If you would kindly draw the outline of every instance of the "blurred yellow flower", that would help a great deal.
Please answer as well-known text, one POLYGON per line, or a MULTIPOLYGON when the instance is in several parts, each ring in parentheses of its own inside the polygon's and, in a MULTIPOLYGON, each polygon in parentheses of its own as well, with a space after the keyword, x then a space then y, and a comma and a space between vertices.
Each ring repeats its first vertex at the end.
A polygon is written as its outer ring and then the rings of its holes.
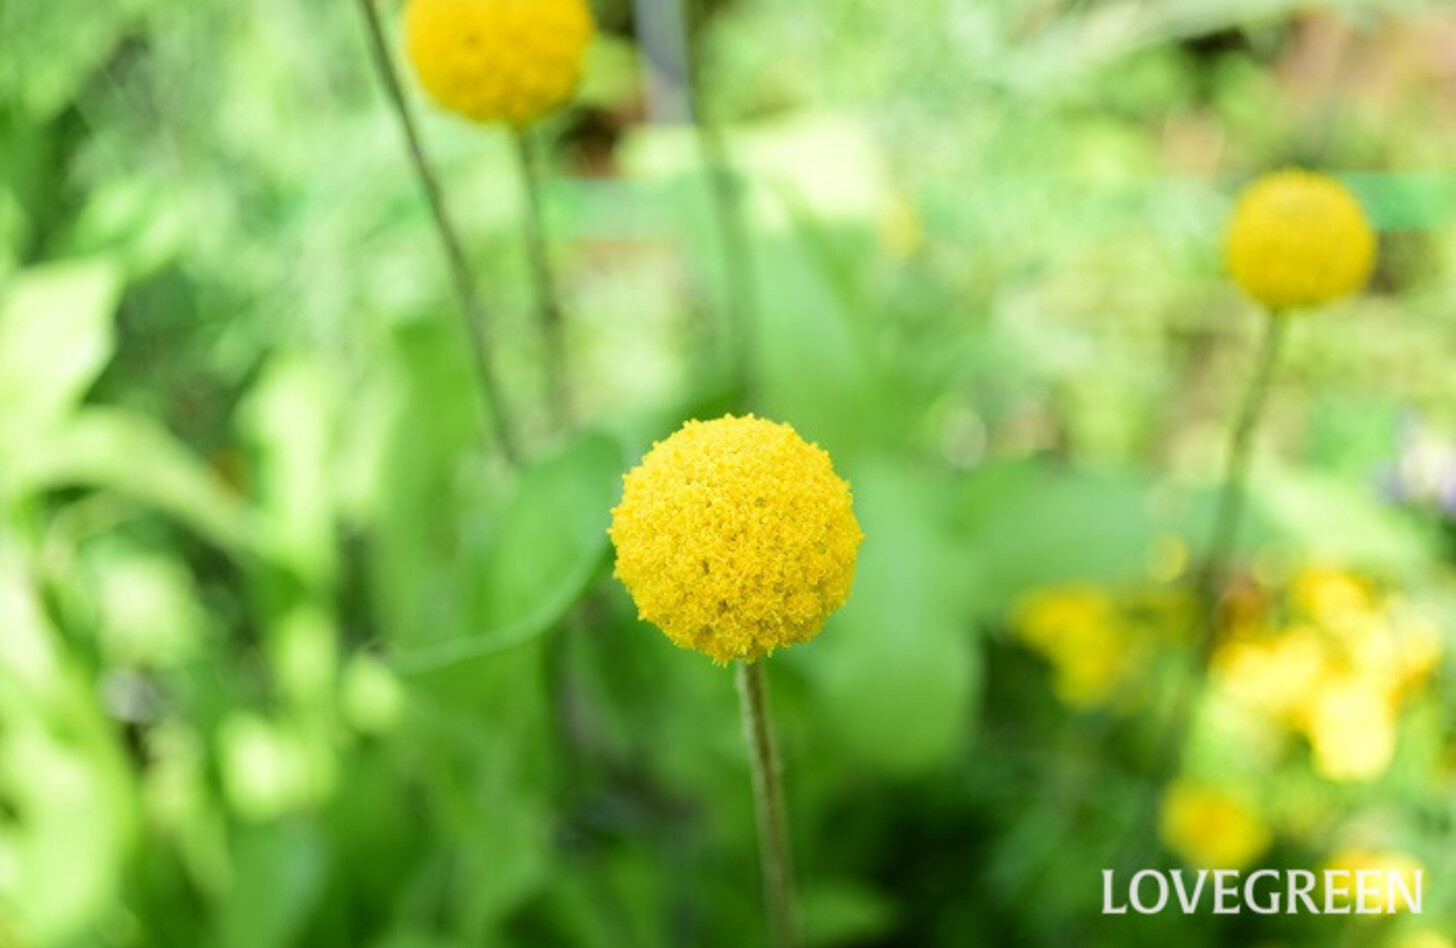
POLYGON ((585 0, 411 0, 404 18, 405 50, 423 87, 442 108, 482 123, 500 121, 522 127, 563 105, 573 93, 581 73, 586 48, 595 28, 585 0))
POLYGON ((1353 914, 1379 914, 1372 912, 1355 912, 1362 901, 1367 910, 1378 906, 1381 911, 1392 906, 1396 912, 1407 912, 1412 908, 1405 895, 1417 898, 1422 887, 1417 882, 1416 874, 1426 870, 1419 860, 1407 853, 1393 850, 1374 850, 1356 847, 1339 850, 1330 856, 1324 867, 1326 871, 1348 873, 1349 884, 1347 898, 1336 902, 1350 905, 1353 914))
POLYGON ((1015 609, 1014 624, 1017 636, 1048 660, 1052 666, 1057 696, 1065 703, 1082 708, 1107 703, 1136 668, 1143 651, 1130 640, 1110 593, 1089 584, 1074 583, 1035 591, 1024 598, 1015 609))
POLYGON ((1354 293, 1366 283, 1375 267, 1376 238, 1357 199, 1342 183, 1328 176, 1290 168, 1261 177, 1243 191, 1235 206, 1227 233, 1226 250, 1227 265, 1234 280, 1249 296, 1277 312, 1288 308, 1316 305, 1354 293))
POLYGON ((1271 835, 1265 820, 1259 812, 1238 797, 1214 787, 1180 778, 1169 785, 1163 797, 1160 818, 1160 834, 1166 846, 1192 869, 1242 869, 1250 865, 1270 847, 1271 835))
POLYGON ((1300 570, 1290 582, 1289 595, 1293 606, 1314 622, 1333 627, 1343 625, 1354 617, 1363 617, 1379 611, 1374 589, 1368 580, 1347 571, 1323 566, 1309 566, 1300 570))
POLYGON ((1396 742, 1396 718, 1393 708, 1376 683, 1364 677, 1353 675, 1325 680, 1310 705, 1307 733, 1312 748, 1314 768, 1330 780, 1349 782, 1375 779, 1385 773, 1393 759, 1396 742))
POLYGON ((757 418, 729 416, 707 422, 692 421, 653 448, 624 479, 624 495, 608 531, 616 548, 616 573, 633 597, 642 618, 658 626, 675 644, 704 652, 720 664, 739 658, 753 662, 779 648, 811 639, 850 593, 862 533, 853 512, 850 486, 835 474, 828 454, 804 440, 789 426, 757 418))
POLYGON ((1297 725, 1321 678, 1326 658, 1324 646, 1317 632, 1307 627, 1297 627, 1280 634, 1255 638, 1238 638, 1221 645, 1214 655, 1212 666, 1217 679, 1235 700, 1246 706, 1262 712, 1290 726, 1297 725))

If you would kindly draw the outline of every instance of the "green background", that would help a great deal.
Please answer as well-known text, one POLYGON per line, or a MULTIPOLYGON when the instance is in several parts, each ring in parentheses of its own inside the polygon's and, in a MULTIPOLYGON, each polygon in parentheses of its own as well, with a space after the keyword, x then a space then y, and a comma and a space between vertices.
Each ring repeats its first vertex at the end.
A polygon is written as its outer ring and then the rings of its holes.
MULTIPOLYGON (((1233 409, 1252 372, 1260 315, 1222 275, 1220 234, 1236 188, 1255 173, 1297 162, 1343 175, 1381 232, 1381 264, 1368 294, 1297 319, 1258 443, 1241 577, 1272 589, 1310 562, 1348 571, 1430 616, 1450 644, 1456 499, 1456 15, 1435 0, 1286 3, 1275 0, 734 0, 692 10, 704 112, 724 131, 751 256, 734 268, 692 128, 649 120, 650 89, 674 84, 635 46, 629 5, 605 1, 579 102, 530 131, 547 169, 544 218, 565 307, 572 419, 549 417, 510 136, 440 114, 406 83, 492 321, 493 359, 531 458, 514 473, 493 446, 433 225, 349 0, 0 0, 0 948, 363 946, 367 948, 733 946, 763 942, 749 776, 730 674, 645 627, 615 579, 605 530, 623 470, 686 419, 753 407, 825 447, 853 488, 865 539, 853 598, 816 641, 774 657, 769 676, 786 771, 806 943, 817 946, 1443 946, 1456 925, 1456 694, 1446 658, 1403 708, 1394 763, 1374 780, 1329 781, 1297 739, 1272 763, 1217 738, 1193 746, 1187 768, 1236 782, 1275 827, 1265 865, 1314 868, 1349 843, 1407 851, 1429 872, 1422 918, 1100 917, 1102 867, 1181 864, 1152 835, 1157 711, 1061 702, 1048 663, 1015 635, 1016 604, 1043 587, 1087 582, 1115 597, 1181 582, 1169 563, 1203 543, 1233 409), (734 354, 746 319, 752 398, 738 388, 734 354), (1274 812, 1315 813, 1295 833, 1274 812)), ((1143 676, 1155 692, 1189 687, 1176 645, 1143 676)))

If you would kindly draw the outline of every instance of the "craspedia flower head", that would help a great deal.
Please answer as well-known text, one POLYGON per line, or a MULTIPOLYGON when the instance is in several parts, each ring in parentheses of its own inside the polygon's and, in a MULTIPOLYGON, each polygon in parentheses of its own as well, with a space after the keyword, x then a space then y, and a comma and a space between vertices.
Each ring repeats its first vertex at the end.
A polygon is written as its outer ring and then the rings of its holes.
POLYGON ((1242 192, 1235 206, 1227 234, 1226 254, 1229 272, 1243 291, 1275 312, 1324 303, 1356 292, 1369 280, 1375 261, 1376 239, 1357 199, 1342 183, 1328 176, 1289 168, 1257 179, 1242 192))
POLYGON ((853 512, 850 486, 834 472, 828 453, 802 439, 791 426, 753 417, 728 416, 709 422, 692 421, 653 448, 624 479, 624 492, 608 531, 616 549, 616 573, 634 599, 642 618, 658 626, 676 645, 701 651, 720 664, 736 659, 754 661, 779 648, 811 639, 849 596, 862 533, 853 512))
POLYGON ((411 0, 404 17, 405 50, 423 87, 442 108, 482 123, 500 121, 522 127, 564 104, 573 93, 581 73, 585 50, 595 28, 585 0, 411 0))

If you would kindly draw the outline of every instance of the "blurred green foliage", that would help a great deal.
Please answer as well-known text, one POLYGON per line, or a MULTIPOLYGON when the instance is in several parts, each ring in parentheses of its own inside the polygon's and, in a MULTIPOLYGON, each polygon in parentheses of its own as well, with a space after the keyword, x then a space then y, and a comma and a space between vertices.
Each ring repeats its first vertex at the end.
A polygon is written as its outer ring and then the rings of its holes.
MULTIPOLYGON (((1052 668, 1013 634, 1016 610, 1044 587, 1087 583, 1109 595, 1182 580, 1204 536, 1228 418, 1251 366, 1256 317, 1221 278, 1217 241, 1232 185, 1263 168, 1299 161, 1347 174, 1383 233, 1383 265, 1370 294, 1298 322, 1261 446, 1241 577, 1272 589, 1307 563, 1333 564, 1422 605, 1451 652, 1454 462, 1412 488, 1408 432, 1447 445, 1456 431, 1456 194, 1455 19, 1438 1, 1104 0, 735 0, 697 12, 706 113, 725 128, 752 248, 752 403, 732 383, 732 279, 693 130, 644 120, 647 88, 672 81, 632 44, 629 4, 600 4, 603 24, 579 106, 532 132, 551 157, 546 221, 566 297, 574 423, 558 429, 547 412, 509 141, 417 106, 493 320, 496 362, 533 459, 513 473, 491 446, 437 240, 369 61, 354 3, 0 0, 0 948, 370 946, 741 946, 762 940, 747 769, 728 675, 641 625, 611 573, 605 528, 622 470, 685 418, 751 407, 823 444, 852 483, 866 536, 853 599, 816 642, 774 658, 773 673, 809 945, 1443 945, 1456 924, 1456 773, 1449 659, 1402 715, 1395 763, 1371 780, 1335 781, 1293 758, 1261 770, 1236 735, 1194 743, 1189 772, 1234 783, 1256 810, 1313 813, 1298 834, 1277 830, 1272 864, 1316 867, 1350 846, 1405 852, 1430 872, 1422 919, 1100 918, 1100 873, 1145 844, 1151 865, 1178 863, 1151 835, 1157 715, 1059 701, 1052 668)), ((1140 678, 1156 697, 1191 686, 1178 650, 1140 678)))

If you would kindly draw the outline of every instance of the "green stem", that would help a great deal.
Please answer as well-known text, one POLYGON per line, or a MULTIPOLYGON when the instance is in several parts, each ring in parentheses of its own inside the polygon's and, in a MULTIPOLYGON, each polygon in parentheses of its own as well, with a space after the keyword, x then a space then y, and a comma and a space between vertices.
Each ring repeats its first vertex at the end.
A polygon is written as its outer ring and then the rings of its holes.
POLYGON ((696 120, 700 155, 709 176, 716 224, 723 255, 726 308, 729 314, 733 367, 744 402, 751 407, 755 399, 757 382, 754 370, 755 273, 752 248, 743 214, 740 183, 731 166, 724 136, 715 124, 699 114, 696 120))
POLYGON ((541 173, 526 132, 516 128, 513 136, 526 205, 523 220, 524 237, 536 292, 538 321, 545 350, 545 370, 549 405, 553 420, 559 424, 569 417, 569 393, 566 385, 564 327, 559 291, 550 262, 545 239, 541 173))
POLYGON ((752 768, 752 780, 760 839, 762 872, 771 942, 776 948, 792 948, 796 945, 794 901, 790 844, 780 765, 775 748, 769 719, 766 677, 762 660, 751 662, 741 661, 737 664, 736 679, 752 768))
POLYGON ((1287 316, 1270 312, 1265 318, 1266 323, 1257 370, 1238 413, 1231 433, 1223 483, 1215 510, 1213 532, 1198 579, 1198 590, 1204 625, 1198 644, 1201 667, 1210 655, 1219 624, 1221 601, 1231 563, 1237 548, 1238 536, 1246 501, 1246 483, 1254 436, 1268 400, 1268 396, 1277 367, 1286 330, 1287 316))
POLYGON ((404 135, 413 169, 425 194, 460 304, 460 314, 470 343, 469 348, 487 416, 492 421, 502 453, 513 467, 519 467, 521 456, 517 434, 489 359, 488 317, 480 299, 456 229, 448 211, 438 179, 428 158, 398 75, 394 67, 380 17, 374 0, 358 0, 367 27, 373 61, 404 135))
POLYGON ((1146 864, 1154 849, 1157 812, 1161 793, 1182 768, 1184 754, 1222 621, 1222 599, 1231 562, 1235 554, 1246 498, 1246 484, 1254 437, 1266 406, 1286 333, 1287 317, 1277 313, 1268 313, 1257 368, 1231 430, 1224 477, 1215 508, 1213 529, 1208 547, 1195 579, 1197 618, 1194 665, 1189 682, 1174 696, 1172 709, 1159 730, 1152 756, 1152 774, 1142 806, 1147 819, 1148 836, 1137 835, 1125 852, 1130 858, 1123 867, 1129 869, 1146 864))
POLYGON ((755 400, 757 379, 754 369, 756 302, 756 276, 752 244, 743 210, 743 182, 734 170, 729 156, 726 138, 718 124, 707 114, 704 78, 700 53, 701 37, 706 34, 704 8, 683 0, 689 23, 687 49, 687 70, 692 112, 700 159, 708 177, 715 226, 721 251, 725 283, 724 294, 731 365, 744 404, 751 408, 755 400), (699 22, 692 22, 694 12, 698 12, 699 22))

